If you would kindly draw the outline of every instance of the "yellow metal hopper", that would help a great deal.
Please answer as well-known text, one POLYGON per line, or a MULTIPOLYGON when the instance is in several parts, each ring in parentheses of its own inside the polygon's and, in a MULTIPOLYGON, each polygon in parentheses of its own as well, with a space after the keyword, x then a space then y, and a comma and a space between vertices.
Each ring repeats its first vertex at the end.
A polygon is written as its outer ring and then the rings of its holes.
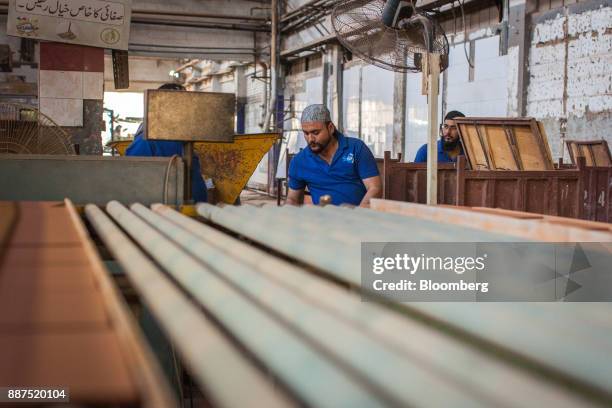
MULTIPOLYGON (((214 183, 218 199, 222 202, 233 204, 257 167, 262 158, 270 149, 279 136, 276 132, 255 134, 235 135, 233 142, 194 142, 194 149, 200 159, 202 175, 206 178, 211 178, 214 183)), ((122 157, 132 140, 119 140, 107 143, 110 147, 114 148, 122 157)))

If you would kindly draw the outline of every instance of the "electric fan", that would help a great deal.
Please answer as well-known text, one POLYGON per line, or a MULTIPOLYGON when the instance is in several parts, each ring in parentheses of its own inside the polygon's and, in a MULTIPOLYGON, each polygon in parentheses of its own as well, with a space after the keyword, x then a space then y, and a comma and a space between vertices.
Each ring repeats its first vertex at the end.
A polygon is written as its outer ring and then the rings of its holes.
POLYGON ((439 54, 442 63, 441 70, 447 67, 449 46, 448 41, 441 27, 429 14, 418 12, 412 1, 390 0, 347 0, 339 3, 332 11, 332 24, 338 39, 347 49, 367 62, 385 69, 401 72, 420 72, 423 68, 422 61, 427 54, 439 54))
POLYGON ((38 111, 35 107, 14 103, 2 102, 0 106, 0 154, 36 154, 69 155, 75 154, 69 135, 50 118, 38 111))

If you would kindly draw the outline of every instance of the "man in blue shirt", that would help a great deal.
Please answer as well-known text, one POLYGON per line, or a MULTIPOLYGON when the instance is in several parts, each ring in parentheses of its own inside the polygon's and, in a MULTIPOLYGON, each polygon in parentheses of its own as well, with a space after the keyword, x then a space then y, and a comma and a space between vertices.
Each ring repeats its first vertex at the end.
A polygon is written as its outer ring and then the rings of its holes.
MULTIPOLYGON (((459 137, 459 133, 454 119, 458 117, 465 117, 465 115, 458 111, 451 111, 446 114, 444 122, 441 126, 441 139, 437 142, 438 159, 438 163, 449 163, 456 162, 457 157, 464 154, 462 146, 459 137)), ((414 162, 419 163, 427 163, 427 144, 423 144, 417 152, 414 162)))
MULTIPOLYGON (((144 131, 142 123, 135 134, 134 140, 126 150, 126 156, 170 157, 176 155, 182 157, 183 153, 183 142, 177 141, 169 141, 147 140, 144 137, 144 131)), ((191 176, 192 198, 195 202, 207 202, 207 190, 206 185, 202 177, 198 155, 194 154, 192 160, 191 176)), ((185 90, 184 87, 178 84, 164 84, 158 89, 175 90, 185 90)))
POLYGON ((304 191, 306 185, 311 193, 313 203, 318 204, 321 196, 327 195, 331 196, 331 201, 333 205, 347 204, 368 206, 371 198, 382 197, 382 184, 374 157, 368 147, 359 139, 347 137, 338 131, 332 122, 329 110, 323 105, 310 105, 303 111, 301 119, 302 130, 308 147, 304 149, 291 160, 289 171, 289 192, 287 198, 287 204, 294 205, 303 205, 304 191))

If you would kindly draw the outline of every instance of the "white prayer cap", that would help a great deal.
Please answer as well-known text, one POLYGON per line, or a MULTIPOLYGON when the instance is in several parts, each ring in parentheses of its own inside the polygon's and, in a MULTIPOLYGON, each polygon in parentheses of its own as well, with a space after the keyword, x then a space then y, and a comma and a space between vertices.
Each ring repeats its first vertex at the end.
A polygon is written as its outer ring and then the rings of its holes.
POLYGON ((331 122, 331 115, 329 111, 325 105, 321 104, 313 104, 306 107, 303 111, 301 117, 301 123, 310 122, 331 122))

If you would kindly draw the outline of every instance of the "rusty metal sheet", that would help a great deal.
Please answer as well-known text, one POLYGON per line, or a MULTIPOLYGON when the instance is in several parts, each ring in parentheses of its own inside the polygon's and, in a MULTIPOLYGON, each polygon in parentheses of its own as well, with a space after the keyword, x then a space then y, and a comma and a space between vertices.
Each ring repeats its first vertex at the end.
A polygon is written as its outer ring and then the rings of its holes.
MULTIPOLYGON (((216 142, 194 142, 194 149, 199 157, 203 177, 212 179, 216 190, 217 197, 221 202, 233 204, 264 156, 279 137, 277 133, 263 133, 259 134, 252 134, 236 135, 232 143, 216 142)), ((108 145, 117 151, 119 155, 124 156, 127 148, 131 143, 132 139, 110 141, 108 145)))
POLYGON ((129 66, 128 51, 124 50, 118 50, 112 49, 112 61, 113 69, 114 85, 116 90, 121 89, 125 89, 129 88, 129 66))
POLYGON ((205 141, 232 142, 234 135, 235 105, 236 107, 235 94, 165 90, 146 90, 145 95, 145 118, 144 122, 146 139, 158 140, 205 141))
POLYGON ((18 211, 17 204, 13 202, 0 202, 0 261, 2 261, 3 253, 5 250, 5 246, 9 239, 10 238, 13 227, 16 223, 18 216, 18 211))
POLYGON ((261 134, 236 135, 232 143, 226 143, 204 142, 195 144, 195 149, 200 159, 202 175, 213 180, 219 201, 226 203, 233 204, 257 167, 262 158, 270 149, 274 142, 278 139, 279 135, 274 133, 265 133, 261 134))

